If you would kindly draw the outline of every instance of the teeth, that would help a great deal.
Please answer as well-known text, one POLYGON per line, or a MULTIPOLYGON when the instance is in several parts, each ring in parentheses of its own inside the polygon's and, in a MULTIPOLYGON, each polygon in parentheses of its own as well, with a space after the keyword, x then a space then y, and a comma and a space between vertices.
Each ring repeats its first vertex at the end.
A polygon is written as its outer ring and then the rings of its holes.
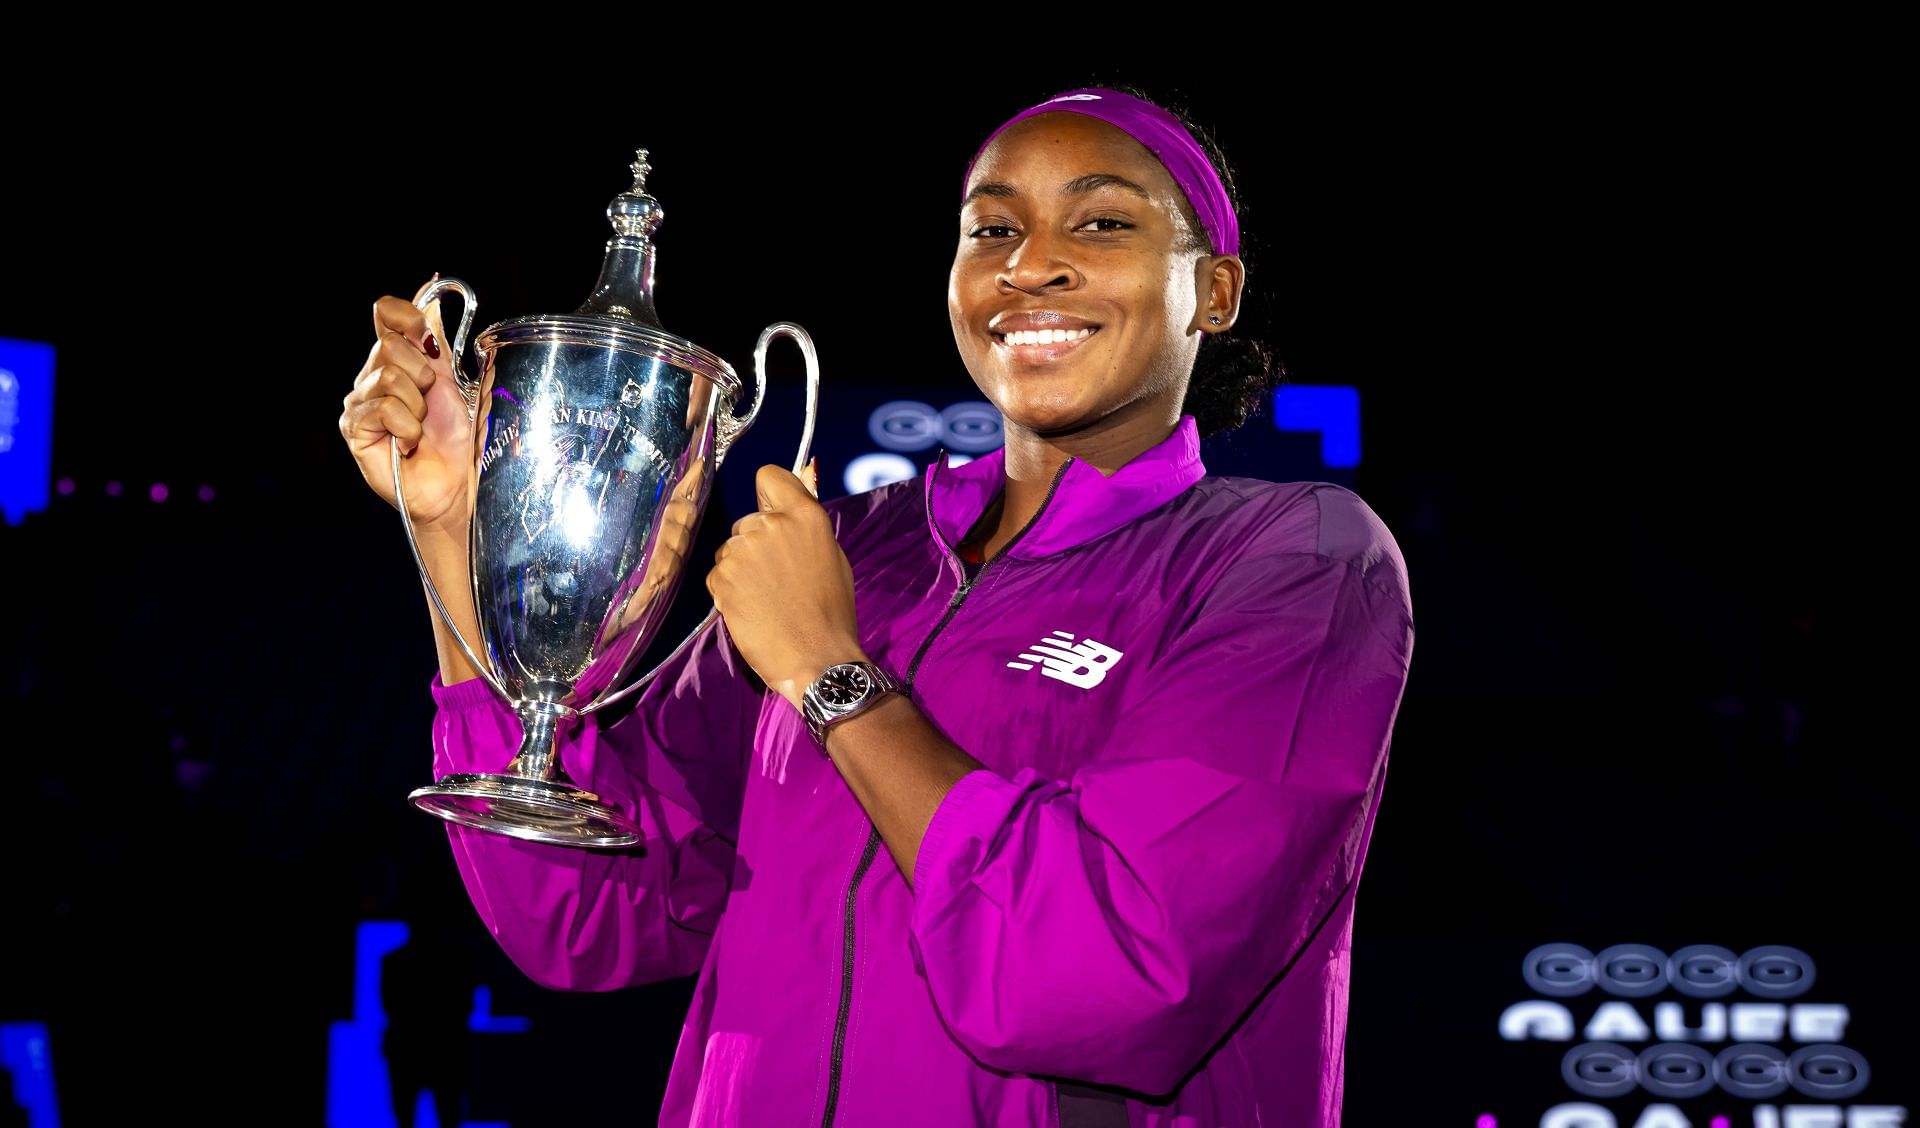
POLYGON ((1046 330, 1024 330, 1014 331, 1004 334, 1004 342, 1010 346, 1027 345, 1046 345, 1082 339, 1096 331, 1095 326, 1072 331, 1052 329, 1046 330))

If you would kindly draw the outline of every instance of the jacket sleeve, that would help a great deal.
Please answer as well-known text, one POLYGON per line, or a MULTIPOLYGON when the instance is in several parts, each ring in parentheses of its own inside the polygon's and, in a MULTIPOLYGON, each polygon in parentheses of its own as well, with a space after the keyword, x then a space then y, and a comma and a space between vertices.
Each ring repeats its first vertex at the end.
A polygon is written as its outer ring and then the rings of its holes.
MULTIPOLYGON (((472 902, 491 934, 516 966, 537 983, 560 990, 605 991, 698 972, 730 892, 745 771, 761 709, 762 693, 718 618, 640 693, 630 713, 603 731, 592 715, 562 730, 558 755, 570 779, 638 820, 644 837, 639 850, 615 852, 535 843, 447 823, 454 860, 472 902)), ((522 730, 516 714, 479 678, 446 688, 435 674, 431 687, 438 709, 433 725, 435 779, 456 772, 501 772, 516 753, 522 730)))
POLYGON ((1396 547, 1392 564, 1364 568, 1345 558, 1302 552, 1236 563, 1181 624, 1169 627, 1100 754, 1062 783, 1024 768, 1010 778, 982 768, 958 780, 935 812, 916 859, 910 945, 942 1019, 959 1042, 985 1066, 1159 1093, 1172 1092, 1299 953, 1358 872, 1408 670, 1413 640, 1411 608, 1396 547))

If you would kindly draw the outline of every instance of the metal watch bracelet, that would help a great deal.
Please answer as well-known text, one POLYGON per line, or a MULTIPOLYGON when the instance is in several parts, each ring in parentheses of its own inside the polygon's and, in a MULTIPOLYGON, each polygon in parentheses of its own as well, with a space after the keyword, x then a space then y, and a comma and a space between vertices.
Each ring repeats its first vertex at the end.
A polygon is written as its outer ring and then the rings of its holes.
POLYGON ((840 722, 865 712, 887 694, 901 691, 901 685, 880 667, 870 662, 850 662, 831 665, 803 692, 803 715, 816 741, 824 749, 827 729, 840 722))

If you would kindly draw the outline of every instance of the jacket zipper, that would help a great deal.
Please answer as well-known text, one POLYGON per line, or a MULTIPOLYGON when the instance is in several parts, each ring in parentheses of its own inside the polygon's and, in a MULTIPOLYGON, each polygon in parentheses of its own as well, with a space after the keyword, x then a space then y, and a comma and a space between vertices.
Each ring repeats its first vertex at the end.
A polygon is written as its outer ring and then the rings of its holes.
MULTIPOLYGON (((855 908, 857 892, 877 853, 881 840, 877 827, 872 827, 862 855, 848 886, 845 902, 843 929, 843 956, 840 997, 832 1041, 829 1083, 822 1128, 831 1128, 834 1121, 842 1071, 842 1057, 852 995, 852 973, 855 951, 855 908)), ((934 640, 954 616, 974 584, 1030 530, 1046 510, 1073 459, 1069 457, 1060 466, 1041 505, 1030 520, 969 580, 961 567, 962 580, 942 617, 917 650, 903 678, 903 690, 910 698, 917 669, 934 640)), ((942 545, 951 560, 958 557, 941 537, 942 545)), ((939 461, 945 463, 943 451, 939 461)))
POLYGON ((840 1082, 842 1057, 853 984, 851 978, 855 949, 855 898, 859 886, 877 854, 881 838, 875 828, 870 834, 848 888, 843 930, 843 958, 840 997, 832 1044, 829 1085, 822 1128, 830 1128, 834 1119, 840 1082))

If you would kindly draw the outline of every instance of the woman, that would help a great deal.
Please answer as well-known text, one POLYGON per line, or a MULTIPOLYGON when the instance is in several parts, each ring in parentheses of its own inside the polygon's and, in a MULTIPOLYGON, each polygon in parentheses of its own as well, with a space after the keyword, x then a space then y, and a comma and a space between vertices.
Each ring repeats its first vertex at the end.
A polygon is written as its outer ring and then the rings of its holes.
MULTIPOLYGON (((759 511, 737 522, 707 581, 722 614, 615 725, 584 724, 564 737, 563 760, 573 778, 641 821, 645 853, 603 854, 447 827, 472 902, 516 966, 553 989, 602 990, 699 973, 660 1119, 670 1125, 1338 1124, 1352 908, 1412 648, 1405 565, 1389 532, 1362 499, 1338 485, 1206 476, 1194 403, 1214 428, 1237 425, 1270 380, 1265 369, 1195 386, 1195 360, 1235 323, 1246 278, 1233 204, 1218 170, 1178 118, 1125 90, 1090 87, 1032 106, 993 134, 967 171, 947 300, 956 343, 972 378, 1005 418, 1005 448, 957 467, 939 457, 922 477, 822 503, 780 466, 758 471, 759 511), (882 691, 836 719, 810 701, 843 663, 864 663, 882 691)), ((375 310, 381 335, 341 423, 376 490, 388 432, 412 453, 423 545, 442 592, 465 594, 460 425, 447 363, 409 302, 387 297, 375 310)), ((517 745, 517 724, 436 626, 440 647, 433 774, 500 770, 517 745)))

